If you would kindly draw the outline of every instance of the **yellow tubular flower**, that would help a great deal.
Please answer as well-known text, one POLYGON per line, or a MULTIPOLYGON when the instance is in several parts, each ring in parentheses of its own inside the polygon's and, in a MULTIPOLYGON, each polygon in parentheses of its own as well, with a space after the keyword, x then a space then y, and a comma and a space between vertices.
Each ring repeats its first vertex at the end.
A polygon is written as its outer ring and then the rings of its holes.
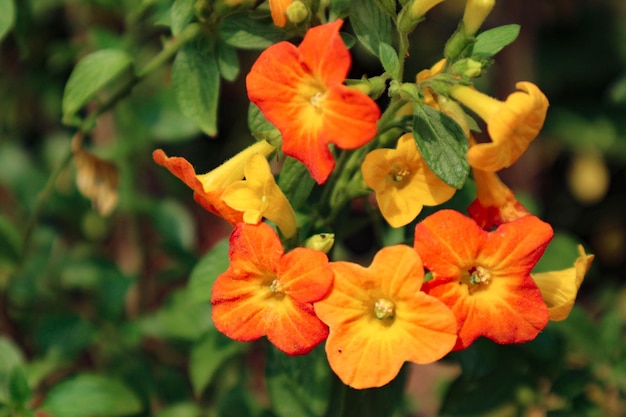
POLYGON ((392 227, 401 227, 413 221, 421 211, 424 205, 435 206, 443 203, 451 198, 456 190, 442 181, 429 168, 419 152, 411 134, 405 134, 399 140, 396 149, 377 149, 371 152, 366 156, 361 168, 364 180, 368 186, 376 192, 376 199, 383 216, 392 227))
POLYGON ((254 154, 247 160, 244 169, 245 180, 235 182, 226 188, 222 196, 222 200, 233 209, 243 212, 243 219, 246 224, 258 224, 263 217, 275 223, 286 237, 292 237, 296 231, 295 213, 288 200, 276 183, 272 174, 267 160, 260 154, 254 154))
POLYGON ((462 21, 463 23, 463 28, 465 35, 472 36, 477 32, 484 21, 495 5, 495 0, 467 0, 462 21))
POLYGON ((516 86, 519 91, 513 93, 503 102, 482 93, 471 87, 460 85, 453 87, 450 91, 450 96, 473 111, 487 123, 487 128, 492 142, 478 144, 470 148, 467 155, 468 161, 471 166, 485 171, 495 172, 512 165, 525 151, 538 134, 544 123, 549 103, 545 95, 533 84, 529 82, 518 82, 516 86))
POLYGON ((548 307, 550 320, 555 321, 561 321, 567 318, 572 309, 580 286, 594 259, 594 254, 587 255, 580 244, 578 248, 580 255, 574 263, 574 267, 562 270, 531 274, 541 293, 548 307))
POLYGON ((411 6, 410 15, 414 18, 418 18, 422 17, 431 9, 438 4, 445 0, 415 0, 411 6))

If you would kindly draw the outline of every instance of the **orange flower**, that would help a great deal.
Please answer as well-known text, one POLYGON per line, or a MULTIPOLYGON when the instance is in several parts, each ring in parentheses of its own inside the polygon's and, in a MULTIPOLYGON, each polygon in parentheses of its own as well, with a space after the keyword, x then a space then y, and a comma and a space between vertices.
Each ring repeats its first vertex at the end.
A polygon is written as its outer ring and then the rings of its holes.
POLYGON ((156 163, 165 167, 194 191, 194 199, 207 210, 225 219, 233 225, 243 221, 242 213, 231 208, 222 201, 222 195, 226 187, 237 181, 242 180, 244 176, 244 167, 248 158, 257 153, 267 156, 276 149, 266 141, 259 141, 245 149, 209 173, 197 175, 193 166, 184 158, 180 157, 169 157, 160 149, 153 151, 153 158, 156 163))
POLYGON ((550 321, 561 321, 566 319, 571 311, 579 289, 586 274, 591 266, 594 256, 586 254, 582 245, 578 245, 579 255, 574 264, 574 267, 558 271, 554 271, 531 274, 540 290, 549 310, 550 321))
POLYGON ((455 349, 467 348, 478 336, 485 336, 498 343, 517 343, 532 340, 548 323, 548 309, 537 286, 529 273, 543 253, 553 234, 551 227, 534 216, 527 216, 500 226, 493 232, 484 231, 472 220, 453 210, 441 210, 427 218, 416 226, 414 245, 426 268, 432 272, 434 279, 424 284, 424 290, 429 294, 438 298, 451 308, 458 320, 459 326, 458 338, 455 349))
POLYGON ((269 0, 269 5, 271 13, 272 18, 275 25, 279 27, 283 27, 286 25, 287 19, 286 13, 287 9, 294 0, 269 0))
POLYGON ((450 91, 451 97, 457 100, 480 116, 487 124, 487 128, 492 142, 479 144, 470 148, 467 155, 468 161, 471 166, 482 170, 495 172, 512 165, 525 151, 538 134, 543 125, 549 103, 544 94, 533 84, 529 82, 518 82, 516 86, 520 91, 512 93, 504 103, 477 91, 471 87, 460 85, 453 87, 450 91))
POLYGON ((242 223, 236 226, 230 238, 230 267, 216 279, 212 292, 212 316, 216 328, 230 338, 240 341, 252 341, 265 336, 280 350, 290 355, 306 354, 327 337, 329 329, 316 317, 312 303, 326 296, 332 286, 333 274, 328 264, 328 257, 322 252, 305 248, 297 248, 286 254, 277 235, 271 227, 264 223, 253 225, 242 223))
POLYGON ((366 268, 350 262, 334 262, 330 264, 335 276, 334 286, 328 297, 314 304, 316 313, 331 328, 325 347, 330 366, 344 383, 356 389, 378 387, 386 384, 395 378, 404 362, 408 361, 423 364, 438 360, 449 352, 455 343, 457 326, 455 317, 445 305, 435 298, 420 291, 423 282, 424 272, 420 258, 412 248, 404 245, 396 245, 383 248, 377 253, 370 267, 366 268))
POLYGON ((365 157, 361 168, 364 180, 368 186, 376 192, 376 199, 383 216, 392 227, 401 227, 414 220, 421 211, 424 205, 435 206, 443 203, 451 198, 457 190, 445 183, 431 171, 419 152, 411 133, 402 136, 399 140, 396 149, 377 149, 372 151, 365 157))
POLYGON ((331 143, 342 149, 355 149, 367 143, 377 134, 376 123, 381 114, 375 102, 363 93, 349 88, 342 84, 346 77, 351 64, 351 57, 339 34, 339 29, 344 21, 338 20, 331 23, 315 27, 308 31, 299 47, 287 42, 280 42, 266 49, 254 64, 246 80, 249 99, 259 107, 265 116, 281 133, 283 138, 282 149, 284 153, 302 162, 309 170, 313 178, 320 184, 325 182, 335 166, 334 158, 327 145, 331 143))

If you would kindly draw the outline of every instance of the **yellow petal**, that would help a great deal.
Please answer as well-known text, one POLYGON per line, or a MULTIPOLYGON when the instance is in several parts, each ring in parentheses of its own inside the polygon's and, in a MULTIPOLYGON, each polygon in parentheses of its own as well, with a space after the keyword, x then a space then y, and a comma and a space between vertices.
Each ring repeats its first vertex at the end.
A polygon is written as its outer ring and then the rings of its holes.
POLYGON ((559 321, 566 319, 571 311, 579 289, 585 275, 588 271, 594 258, 593 254, 587 256, 581 244, 578 248, 580 255, 576 260, 573 267, 558 271, 554 271, 532 274, 532 276, 540 290, 543 297, 549 309, 550 320, 559 321))

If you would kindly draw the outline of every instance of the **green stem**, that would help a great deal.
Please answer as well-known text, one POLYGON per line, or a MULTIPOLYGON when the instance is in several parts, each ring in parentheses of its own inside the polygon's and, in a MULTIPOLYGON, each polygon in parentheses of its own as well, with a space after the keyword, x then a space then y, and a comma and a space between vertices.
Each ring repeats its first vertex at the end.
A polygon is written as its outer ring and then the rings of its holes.
POLYGON ((399 38, 398 59, 399 63, 399 67, 397 76, 398 78, 398 82, 402 82, 403 80, 405 63, 407 54, 409 47, 409 39, 408 34, 398 30, 399 38))

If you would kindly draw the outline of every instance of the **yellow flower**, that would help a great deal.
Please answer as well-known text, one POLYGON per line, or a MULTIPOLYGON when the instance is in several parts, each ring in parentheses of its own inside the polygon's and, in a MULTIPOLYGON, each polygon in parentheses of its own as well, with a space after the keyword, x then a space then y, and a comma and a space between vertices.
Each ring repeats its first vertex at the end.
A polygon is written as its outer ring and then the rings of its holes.
POLYGON ((245 180, 235 182, 228 186, 222 195, 222 200, 230 207, 243 213, 244 222, 250 224, 257 224, 264 217, 275 223, 286 237, 292 237, 296 231, 295 213, 288 200, 276 183, 270 169, 269 164, 263 155, 254 153, 246 162, 244 169, 245 180))
POLYGON ((445 0, 414 0, 411 6, 410 10, 410 14, 412 18, 421 18, 431 9, 438 4, 445 0))
POLYGON ((494 172, 510 166, 524 153, 531 141, 535 139, 543 125, 549 103, 544 94, 533 84, 529 82, 518 82, 516 86, 520 91, 514 92, 503 102, 482 93, 468 86, 459 85, 452 88, 449 93, 453 98, 472 110, 486 122, 488 131, 492 142, 479 144, 470 148, 467 155, 468 161, 471 166, 482 170, 494 172))
POLYGON ((274 146, 264 140, 255 143, 241 151, 218 167, 205 174, 196 174, 194 167, 183 157, 168 157, 163 150, 158 149, 153 152, 153 158, 156 163, 165 167, 194 191, 194 199, 207 210, 223 218, 234 225, 242 221, 242 214, 224 203, 221 198, 224 191, 228 186, 244 177, 244 164, 253 155, 258 153, 267 156, 275 150, 274 146))
POLYGON ((536 273, 531 275, 538 287, 548 307, 550 320, 555 321, 561 321, 567 318, 572 309, 579 288, 583 280, 585 275, 588 271, 594 258, 593 254, 587 256, 581 244, 578 248, 580 255, 574 263, 574 267, 558 271, 553 271, 540 273, 536 273))
POLYGON ((451 198, 455 194, 455 189, 445 183, 434 174, 422 158, 411 134, 405 134, 399 140, 396 149, 377 149, 371 152, 366 156, 361 168, 364 180, 368 186, 376 192, 376 199, 383 216, 392 227, 401 227, 415 219, 424 206, 435 206, 443 203, 451 198))

